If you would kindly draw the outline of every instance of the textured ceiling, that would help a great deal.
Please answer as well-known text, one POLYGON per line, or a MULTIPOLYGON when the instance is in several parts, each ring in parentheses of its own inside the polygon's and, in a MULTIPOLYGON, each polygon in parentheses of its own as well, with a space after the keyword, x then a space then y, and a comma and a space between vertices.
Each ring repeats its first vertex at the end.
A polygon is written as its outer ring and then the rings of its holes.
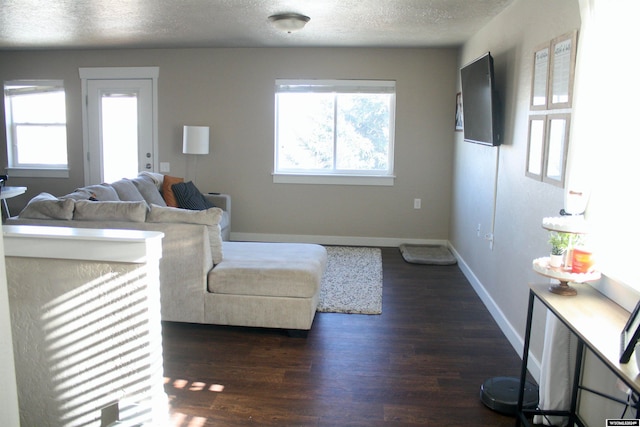
POLYGON ((347 47, 359 46, 376 47, 439 47, 460 45, 496 15, 506 8, 514 0, 53 0, 0 0, 0 49, 126 48, 187 47, 277 47, 281 46, 304 47, 318 46, 347 47), (280 32, 271 26, 267 16, 294 11, 309 16, 311 20, 303 30, 290 34, 280 32))

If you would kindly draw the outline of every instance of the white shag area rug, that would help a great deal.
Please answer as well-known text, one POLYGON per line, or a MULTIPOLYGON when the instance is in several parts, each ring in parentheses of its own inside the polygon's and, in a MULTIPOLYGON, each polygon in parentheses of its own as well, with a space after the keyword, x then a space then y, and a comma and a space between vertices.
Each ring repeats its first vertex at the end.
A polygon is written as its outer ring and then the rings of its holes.
POLYGON ((382 257, 380 248, 356 247, 340 247, 326 246, 328 257, 327 268, 323 277, 319 299, 318 312, 326 312, 360 314, 382 314, 382 257))

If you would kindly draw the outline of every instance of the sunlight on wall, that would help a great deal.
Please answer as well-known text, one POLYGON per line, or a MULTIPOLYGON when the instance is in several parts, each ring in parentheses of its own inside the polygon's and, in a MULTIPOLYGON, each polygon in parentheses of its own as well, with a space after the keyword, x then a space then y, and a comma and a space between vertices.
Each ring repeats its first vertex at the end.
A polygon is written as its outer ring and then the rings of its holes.
POLYGON ((133 385, 127 375, 113 375, 113 364, 118 365, 118 371, 144 372, 148 364, 144 352, 138 353, 139 348, 145 351, 146 343, 140 342, 135 338, 147 338, 148 317, 145 302, 144 288, 138 287, 131 292, 127 288, 142 278, 128 274, 118 277, 114 272, 106 277, 97 279, 73 291, 43 305, 43 325, 46 335, 46 349, 58 397, 61 402, 62 420, 66 425, 81 425, 95 417, 95 406, 107 406, 114 398, 121 399, 125 397, 136 399, 136 395, 143 393, 148 389, 148 384, 133 385), (105 384, 120 395, 111 395, 104 390, 105 384), (128 396, 124 395, 126 389, 128 396))
POLYGON ((10 258, 13 282, 25 284, 12 301, 14 324, 21 324, 21 334, 25 339, 18 339, 20 351, 17 371, 19 380, 21 414, 31 419, 22 419, 29 426, 33 422, 51 421, 48 425, 71 427, 100 425, 101 408, 120 401, 121 421, 134 424, 158 422, 157 412, 167 410, 162 378, 163 369, 159 296, 159 290, 150 289, 146 267, 133 264, 109 264, 55 260, 38 260, 37 264, 27 259, 10 258), (43 284, 28 277, 47 278, 43 284))

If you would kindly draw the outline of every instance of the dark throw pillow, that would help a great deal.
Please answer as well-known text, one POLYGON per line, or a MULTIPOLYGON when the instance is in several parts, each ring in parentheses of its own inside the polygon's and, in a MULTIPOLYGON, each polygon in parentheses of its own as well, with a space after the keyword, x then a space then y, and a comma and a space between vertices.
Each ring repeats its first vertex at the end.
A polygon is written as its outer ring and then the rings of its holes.
POLYGON ((176 199, 179 208, 194 210, 203 210, 216 207, 206 199, 197 188, 192 181, 174 184, 171 187, 176 199))

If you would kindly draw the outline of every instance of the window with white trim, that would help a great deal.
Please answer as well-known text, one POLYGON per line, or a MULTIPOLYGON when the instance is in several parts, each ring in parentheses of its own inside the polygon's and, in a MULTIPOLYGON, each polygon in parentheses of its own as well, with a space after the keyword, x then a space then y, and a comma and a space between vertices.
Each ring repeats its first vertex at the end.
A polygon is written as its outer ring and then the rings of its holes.
MULTIPOLYGON (((630 82, 627 75, 627 52, 632 48, 634 37, 640 35, 640 30, 634 25, 637 14, 640 10, 640 2, 631 0, 611 2, 606 0, 593 0, 580 5, 582 21, 576 71, 576 86, 580 88, 575 97, 575 123, 572 127, 570 170, 568 190, 582 192, 590 195, 585 216, 591 225, 591 232, 585 237, 589 248, 593 250, 597 269, 613 283, 620 283, 634 291, 624 299, 614 297, 615 301, 629 310, 633 309, 640 291, 640 271, 638 267, 637 244, 640 234, 638 223, 638 194, 637 185, 640 180, 640 171, 638 167, 640 148, 634 131, 638 113, 637 101, 640 96, 640 85, 630 82), (607 85, 602 84, 602 73, 607 73, 607 85), (603 61, 601 53, 606 50, 608 60, 603 61)), ((605 290, 605 294, 612 296, 610 288, 605 290)))
POLYGON ((395 109, 395 81, 343 80, 276 80, 275 103, 275 152, 274 181, 279 182, 291 182, 290 177, 301 177, 303 182, 324 182, 316 178, 329 177, 336 182, 351 178, 364 179, 361 183, 391 185, 393 177, 393 160, 395 109), (366 177, 375 179, 367 182, 366 177))
POLYGON ((67 170, 68 165, 67 154, 66 110, 63 81, 5 81, 4 88, 8 165, 12 175, 16 175, 14 170, 67 170))

